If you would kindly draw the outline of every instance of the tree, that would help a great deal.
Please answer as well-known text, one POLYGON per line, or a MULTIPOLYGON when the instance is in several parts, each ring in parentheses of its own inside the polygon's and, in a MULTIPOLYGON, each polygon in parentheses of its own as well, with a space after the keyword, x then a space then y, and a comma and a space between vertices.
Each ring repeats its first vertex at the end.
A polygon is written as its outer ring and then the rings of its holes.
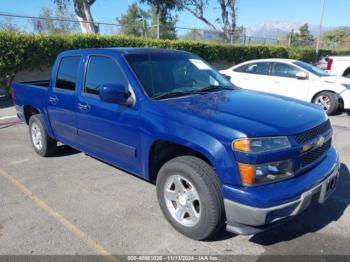
POLYGON ((73 1, 75 13, 77 18, 80 23, 81 31, 84 33, 98 33, 99 29, 97 25, 94 23, 90 8, 97 1, 95 0, 53 0, 58 6, 58 8, 63 9, 65 9, 67 5, 71 1, 73 1))
MULTIPOLYGON (((172 15, 171 15, 169 11, 165 9, 161 9, 157 10, 157 8, 153 7, 151 11, 152 15, 152 25, 158 25, 159 22, 159 38, 164 39, 177 39, 176 30, 177 17, 172 15)), ((150 29, 150 34, 152 37, 156 37, 158 28, 154 26, 150 29)))
POLYGON ((176 39, 176 27, 177 17, 170 14, 170 12, 166 9, 165 5, 159 7, 158 10, 156 6, 152 6, 150 10, 146 11, 138 7, 136 3, 132 3, 134 4, 129 5, 128 9, 125 15, 121 15, 121 17, 116 19, 120 27, 120 32, 125 35, 144 36, 157 37, 158 32, 158 16, 159 18, 159 37, 165 39, 176 39))
POLYGON ((236 28, 236 19, 235 4, 235 0, 219 0, 219 2, 221 10, 221 21, 223 24, 223 29, 226 35, 227 39, 229 39, 231 35, 232 35, 236 28))
POLYGON ((216 31, 218 30, 215 25, 208 20, 204 15, 204 10, 207 8, 208 4, 208 0, 182 0, 180 4, 178 6, 183 9, 189 12, 198 19, 205 23, 210 29, 216 31))
POLYGON ((240 26, 236 27, 234 32, 233 33, 232 38, 232 42, 244 42, 245 40, 244 38, 246 34, 246 28, 243 26, 240 26))
MULTIPOLYGON (((141 3, 145 3, 149 4, 152 8, 151 12, 152 14, 152 25, 159 25, 159 37, 167 39, 176 39, 176 29, 177 17, 172 15, 171 12, 173 10, 178 10, 179 6, 179 0, 140 0, 141 3)), ((158 28, 152 27, 149 33, 154 37, 156 37, 158 28)))
POLYGON ((178 9, 181 5, 181 0, 140 0, 141 3, 146 3, 151 6, 155 7, 157 14, 162 8, 162 10, 166 10, 169 11, 178 9))
POLYGON ((78 24, 73 22, 68 21, 66 21, 71 19, 74 20, 74 16, 72 14, 68 14, 66 13, 66 9, 56 8, 55 12, 55 16, 53 16, 53 12, 51 9, 47 8, 42 8, 38 17, 45 18, 41 20, 43 25, 43 29, 45 33, 52 34, 68 33, 77 32, 78 30, 78 24), (57 20, 54 18, 58 18, 57 20))
POLYGON ((322 40, 328 42, 340 44, 345 42, 349 42, 350 38, 350 27, 341 27, 334 30, 323 33, 323 34, 321 37, 322 40))
MULTIPOLYGON (((160 8, 164 7, 170 10, 185 10, 189 12, 198 19, 205 23, 211 30, 216 31, 221 31, 215 24, 207 19, 204 14, 205 9, 208 8, 209 0, 169 0, 171 1, 163 0, 141 0, 141 2, 146 2, 160 8)), ((222 23, 222 29, 225 34, 227 40, 231 38, 236 29, 236 17, 235 0, 218 0, 221 12, 221 18, 216 20, 222 23)))
POLYGON ((304 46, 309 46, 313 44, 314 44, 315 39, 314 36, 310 33, 309 28, 307 23, 306 23, 299 28, 299 32, 295 33, 293 37, 292 38, 292 45, 297 47, 304 46))
POLYGON ((129 5, 128 9, 125 15, 121 15, 121 17, 116 19, 120 27, 120 32, 125 35, 142 36, 146 36, 146 31, 148 27, 148 21, 151 17, 149 13, 145 11, 138 7, 137 3, 132 3, 134 4, 129 5))
MULTIPOLYGON (((217 21, 223 24, 222 29, 224 32, 227 40, 231 38, 236 29, 236 19, 235 0, 218 0, 221 12, 221 19, 217 19, 217 21)), ((198 19, 205 23, 210 29, 216 31, 221 30, 215 26, 213 22, 211 22, 205 17, 204 12, 208 6, 209 0, 179 0, 175 7, 181 10, 185 10, 189 12, 198 19)))

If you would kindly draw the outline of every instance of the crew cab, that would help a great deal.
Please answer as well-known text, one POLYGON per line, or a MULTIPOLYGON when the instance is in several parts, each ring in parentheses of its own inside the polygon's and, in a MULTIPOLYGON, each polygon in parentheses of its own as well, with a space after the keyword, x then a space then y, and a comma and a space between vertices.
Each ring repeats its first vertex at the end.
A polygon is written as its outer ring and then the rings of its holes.
POLYGON ((314 202, 323 203, 336 188, 339 170, 338 154, 332 143, 332 126, 326 114, 318 106, 285 97, 256 92, 237 88, 198 56, 184 51, 135 48, 110 48, 65 51, 58 56, 53 68, 50 81, 15 83, 12 91, 18 116, 29 125, 30 139, 35 151, 42 156, 54 155, 58 141, 156 184, 157 195, 160 207, 165 217, 176 230, 191 238, 199 240, 209 238, 224 224, 228 231, 240 234, 254 234, 300 213, 314 202))

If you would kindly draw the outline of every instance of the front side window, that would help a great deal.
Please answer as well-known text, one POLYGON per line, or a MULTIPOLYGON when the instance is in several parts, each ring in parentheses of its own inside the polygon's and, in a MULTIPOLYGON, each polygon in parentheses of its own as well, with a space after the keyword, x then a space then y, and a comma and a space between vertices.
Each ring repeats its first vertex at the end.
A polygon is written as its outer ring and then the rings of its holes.
POLYGON ((302 71, 294 66, 282 63, 275 63, 273 67, 272 74, 274 76, 292 78, 296 78, 297 73, 301 72, 302 71))
POLYGON ((81 57, 79 56, 71 56, 69 57, 63 57, 61 60, 58 71, 55 84, 55 88, 67 90, 74 91, 76 87, 77 78, 79 65, 81 57))
POLYGON ((83 92, 87 94, 98 95, 99 93, 99 89, 105 84, 118 84, 123 85, 127 87, 128 83, 122 72, 120 68, 117 64, 112 58, 100 56, 90 56, 86 76, 83 92))
POLYGON ((252 74, 265 75, 269 75, 270 71, 270 63, 263 62, 259 62, 257 63, 252 63, 246 64, 242 66, 235 69, 234 71, 239 72, 252 74))
POLYGON ((180 95, 186 95, 198 92, 209 92, 209 90, 228 89, 233 90, 234 86, 219 73, 198 57, 187 53, 171 53, 166 52, 162 53, 136 54, 129 54, 125 55, 126 60, 136 75, 149 97, 154 98, 158 98, 168 94, 180 95))
POLYGON ((320 77, 325 77, 330 76, 330 74, 323 70, 310 64, 300 61, 296 61, 292 63, 300 67, 301 67, 307 71, 312 73, 320 77))

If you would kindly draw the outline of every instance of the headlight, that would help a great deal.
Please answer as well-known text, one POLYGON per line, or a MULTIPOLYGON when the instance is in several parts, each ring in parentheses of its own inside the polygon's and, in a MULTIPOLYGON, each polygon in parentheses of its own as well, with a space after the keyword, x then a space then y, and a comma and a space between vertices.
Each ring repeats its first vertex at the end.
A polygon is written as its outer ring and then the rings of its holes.
POLYGON ((276 182, 290 178, 294 176, 292 160, 285 160, 273 162, 254 165, 246 164, 242 163, 238 163, 240 174, 243 185, 248 186, 258 185, 272 183, 276 182))
POLYGON ((271 151, 282 150, 280 149, 290 148, 290 144, 288 138, 284 136, 279 136, 281 137, 272 137, 250 138, 245 138, 234 140, 232 143, 232 149, 237 151, 241 151, 249 153, 259 153, 271 151))

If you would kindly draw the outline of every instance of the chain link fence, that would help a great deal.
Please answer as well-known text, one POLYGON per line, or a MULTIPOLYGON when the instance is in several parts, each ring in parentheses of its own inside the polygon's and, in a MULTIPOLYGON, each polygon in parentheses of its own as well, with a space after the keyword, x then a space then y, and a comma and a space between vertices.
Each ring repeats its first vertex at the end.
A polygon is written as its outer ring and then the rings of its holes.
MULTIPOLYGON (((97 21, 93 21, 100 35, 129 35, 150 38, 178 39, 204 41, 222 43, 226 43, 248 45, 277 45, 315 48, 317 41, 299 41, 290 37, 290 34, 280 38, 274 38, 250 36, 240 32, 234 32, 231 34, 226 34, 223 32, 197 28, 193 28, 177 26, 173 27, 164 25, 148 25, 143 21, 135 25, 119 25, 116 23, 108 23, 97 21)), ((36 34, 68 34, 84 32, 82 24, 87 22, 83 22, 73 19, 65 18, 28 16, 4 13, 0 13, 0 31, 22 32, 36 34)), ((346 49, 350 48, 350 43, 346 44, 323 42, 321 40, 320 48, 331 49, 346 49)))

